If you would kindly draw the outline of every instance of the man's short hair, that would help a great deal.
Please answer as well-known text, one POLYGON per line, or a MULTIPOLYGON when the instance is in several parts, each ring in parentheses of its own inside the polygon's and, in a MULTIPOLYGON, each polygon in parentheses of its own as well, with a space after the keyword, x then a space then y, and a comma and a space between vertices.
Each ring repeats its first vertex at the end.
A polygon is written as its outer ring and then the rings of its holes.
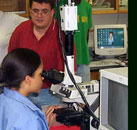
POLYGON ((51 9, 55 8, 54 7, 55 0, 30 0, 29 4, 30 8, 32 7, 32 3, 35 2, 42 4, 43 3, 45 3, 48 4, 46 3, 50 4, 51 9))

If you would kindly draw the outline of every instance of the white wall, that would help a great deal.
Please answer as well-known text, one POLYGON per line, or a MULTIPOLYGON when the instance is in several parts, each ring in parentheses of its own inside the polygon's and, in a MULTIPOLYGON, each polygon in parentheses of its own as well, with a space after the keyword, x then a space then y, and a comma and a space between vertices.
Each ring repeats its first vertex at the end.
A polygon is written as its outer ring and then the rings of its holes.
POLYGON ((9 41, 12 34, 12 33, 17 26, 22 22, 27 20, 27 18, 25 18, 11 12, 4 12, 0 11, 0 65, 3 59, 7 53, 8 49, 9 41))
MULTIPOLYGON (((128 14, 126 13, 122 13, 124 14, 108 14, 96 15, 92 15, 93 26, 96 25, 111 24, 126 24, 128 28, 128 14)), ((89 35, 89 40, 88 45, 89 47, 93 47, 93 32, 90 32, 89 35)))

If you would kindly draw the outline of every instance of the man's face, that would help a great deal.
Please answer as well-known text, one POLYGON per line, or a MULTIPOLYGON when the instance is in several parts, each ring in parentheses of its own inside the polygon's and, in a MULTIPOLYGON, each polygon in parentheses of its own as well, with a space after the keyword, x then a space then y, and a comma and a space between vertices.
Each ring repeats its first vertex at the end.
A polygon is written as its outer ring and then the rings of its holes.
POLYGON ((32 5, 32 9, 31 7, 30 12, 31 18, 34 24, 37 28, 48 28, 52 20, 54 13, 54 9, 51 10, 50 4, 46 3, 48 4, 44 3, 40 4, 41 3, 33 2, 32 5))

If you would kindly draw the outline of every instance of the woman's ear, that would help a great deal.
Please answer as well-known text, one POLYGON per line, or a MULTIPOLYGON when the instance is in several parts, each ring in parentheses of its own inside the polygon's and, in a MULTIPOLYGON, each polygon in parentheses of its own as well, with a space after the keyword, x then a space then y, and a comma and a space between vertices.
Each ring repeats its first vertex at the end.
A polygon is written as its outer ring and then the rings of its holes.
POLYGON ((31 83, 31 78, 28 74, 25 78, 25 83, 28 85, 32 84, 31 83))

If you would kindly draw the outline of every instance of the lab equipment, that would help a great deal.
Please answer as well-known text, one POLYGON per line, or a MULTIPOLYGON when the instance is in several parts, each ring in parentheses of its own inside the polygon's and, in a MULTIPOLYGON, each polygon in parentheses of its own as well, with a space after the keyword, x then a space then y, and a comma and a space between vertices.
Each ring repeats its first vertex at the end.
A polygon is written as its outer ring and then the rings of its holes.
POLYGON ((100 70, 100 125, 99 130, 128 130, 128 67, 120 67, 122 68, 105 69, 100 70))
POLYGON ((50 82, 54 84, 58 84, 62 82, 64 78, 64 73, 58 71, 54 69, 51 69, 48 71, 43 70, 41 75, 47 80, 51 81, 50 82))
POLYGON ((113 57, 122 55, 127 53, 127 29, 125 24, 115 24, 110 25, 95 25, 94 28, 94 50, 96 55, 104 56, 109 57, 113 57), (109 39, 112 39, 113 37, 113 41, 109 44, 109 39))
MULTIPOLYGON (((70 103, 72 104, 75 102, 79 102, 74 100, 77 99, 81 100, 84 103, 87 110, 86 112, 89 117, 87 120, 88 120, 89 128, 90 128, 92 122, 93 129, 97 129, 99 125, 99 121, 98 117, 94 114, 90 107, 88 102, 86 98, 90 97, 90 102, 92 102, 93 104, 94 100, 92 99, 96 99, 98 97, 99 93, 99 86, 97 81, 93 82, 91 82, 87 85, 85 85, 79 84, 82 82, 81 77, 75 75, 74 70, 74 64, 73 45, 73 40, 74 32, 77 28, 77 8, 74 3, 75 2, 71 2, 71 0, 68 0, 68 2, 67 4, 60 7, 60 11, 61 17, 59 17, 59 21, 61 21, 60 26, 61 24, 60 28, 64 31, 65 35, 65 50, 61 39, 61 37, 60 37, 60 41, 62 48, 64 59, 65 64, 65 68, 64 79, 62 83, 55 85, 53 84, 51 87, 51 91, 53 91, 53 93, 57 93, 62 96, 62 99, 65 103, 70 104, 70 103), (96 93, 92 91, 96 85, 98 90, 96 93), (91 90, 91 93, 88 93, 88 90, 91 90), (92 119, 92 120, 90 119, 91 117, 92 119)), ((75 111, 78 115, 79 113, 75 110, 75 111)), ((72 113, 73 114, 74 114, 74 110, 72 113)), ((85 118, 83 115, 83 119, 85 118)), ((82 113, 82 115, 84 111, 85 112, 84 110, 82 113)), ((83 128, 82 128, 83 130, 85 129, 83 128)), ((86 130, 86 125, 85 128, 86 130)), ((59 35, 60 36, 60 32, 59 35)))

